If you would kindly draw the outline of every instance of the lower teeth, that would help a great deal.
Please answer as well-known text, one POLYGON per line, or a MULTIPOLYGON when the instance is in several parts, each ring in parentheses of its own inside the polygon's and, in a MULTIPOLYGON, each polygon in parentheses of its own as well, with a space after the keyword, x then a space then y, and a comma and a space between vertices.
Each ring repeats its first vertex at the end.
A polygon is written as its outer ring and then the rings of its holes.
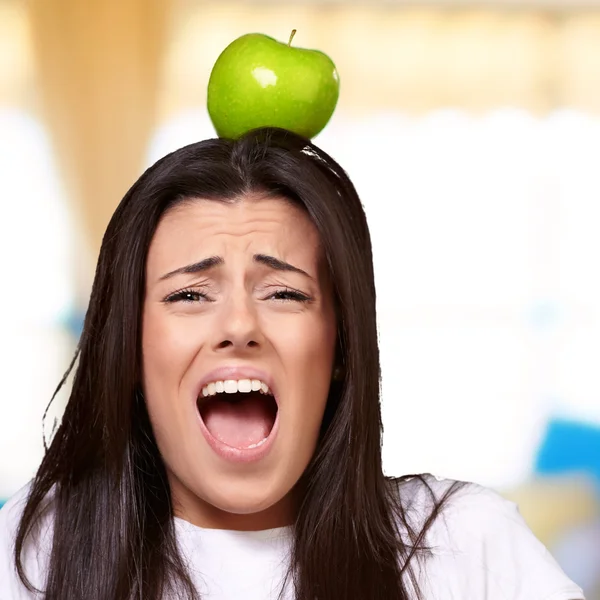
POLYGON ((246 449, 251 449, 256 448, 264 444, 267 440, 267 438, 264 438, 264 439, 245 448, 246 449))

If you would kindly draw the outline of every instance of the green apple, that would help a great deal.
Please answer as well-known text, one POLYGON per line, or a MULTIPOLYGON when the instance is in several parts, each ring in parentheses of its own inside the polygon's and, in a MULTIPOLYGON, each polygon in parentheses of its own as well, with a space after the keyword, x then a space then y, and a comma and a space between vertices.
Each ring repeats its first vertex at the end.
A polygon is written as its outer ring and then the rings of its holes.
POLYGON ((257 127, 268 126, 280 127, 310 138, 315 136, 326 126, 334 111, 339 95, 339 78, 334 62, 321 51, 298 48, 291 46, 294 30, 287 45, 265 35, 256 33, 244 35, 231 43, 219 56, 211 72, 208 87, 207 106, 210 117, 219 137, 236 138, 257 127))

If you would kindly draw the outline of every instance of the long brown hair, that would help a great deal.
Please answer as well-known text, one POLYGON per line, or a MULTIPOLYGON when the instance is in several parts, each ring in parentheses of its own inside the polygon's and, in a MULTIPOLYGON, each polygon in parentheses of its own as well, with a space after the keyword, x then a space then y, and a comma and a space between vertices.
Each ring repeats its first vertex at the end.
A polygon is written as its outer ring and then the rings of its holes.
POLYGON ((380 370, 377 338, 374 278, 370 238, 364 211, 351 181, 337 163, 309 141, 283 130, 259 129, 235 141, 218 139, 192 144, 161 159, 141 176, 118 206, 104 236, 84 328, 70 372, 76 367, 71 394, 62 420, 32 484, 17 534, 15 556, 19 577, 32 590, 20 557, 46 498, 51 496, 54 530, 44 598, 48 600, 161 600, 168 594, 193 600, 199 599, 176 543, 168 480, 139 387, 141 367, 141 319, 148 248, 161 217, 178 203, 195 197, 230 201, 252 191, 284 196, 305 209, 319 231, 335 291, 339 325, 338 349, 343 368, 343 381, 332 384, 317 450, 302 479, 304 495, 296 521, 290 571, 297 600, 409 600, 410 589, 418 592, 413 559, 425 556, 424 534, 439 512, 444 499, 434 501, 431 513, 419 530, 412 527, 398 493, 398 483, 383 476, 381 456, 380 370))

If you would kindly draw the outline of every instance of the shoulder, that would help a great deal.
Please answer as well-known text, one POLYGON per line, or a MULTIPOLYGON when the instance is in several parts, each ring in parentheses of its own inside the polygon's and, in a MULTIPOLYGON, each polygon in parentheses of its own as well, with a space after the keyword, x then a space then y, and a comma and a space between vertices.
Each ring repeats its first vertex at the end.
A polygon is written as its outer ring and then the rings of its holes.
MULTIPOLYGON (((16 493, 0 510, 0 600, 29 600, 37 597, 27 590, 23 585, 16 571, 14 556, 15 541, 20 521, 29 495, 30 483, 16 493)), ((39 588, 43 582, 44 567, 49 554, 52 518, 47 503, 46 508, 41 518, 37 521, 30 537, 25 545, 23 555, 23 565, 28 576, 34 585, 39 588)))
POLYGON ((416 527, 423 527, 437 504, 443 502, 440 512, 429 528, 425 539, 431 555, 424 565, 422 574, 432 598, 445 597, 441 590, 450 587, 456 596, 466 600, 484 597, 488 600, 508 598, 516 600, 583 600, 582 591, 568 579, 545 547, 539 542, 520 515, 517 505, 505 499, 495 491, 475 484, 424 476, 398 482, 398 490, 401 504, 416 527))

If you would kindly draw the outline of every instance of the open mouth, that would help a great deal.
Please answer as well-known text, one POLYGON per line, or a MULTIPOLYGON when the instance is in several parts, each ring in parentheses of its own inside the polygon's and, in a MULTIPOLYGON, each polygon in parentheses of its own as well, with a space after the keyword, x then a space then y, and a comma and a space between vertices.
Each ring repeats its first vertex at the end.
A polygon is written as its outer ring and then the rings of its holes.
POLYGON ((229 447, 244 450, 257 448, 266 442, 274 426, 278 410, 276 401, 268 386, 260 380, 236 380, 217 381, 205 385, 197 401, 198 410, 207 430, 213 437, 229 447))

